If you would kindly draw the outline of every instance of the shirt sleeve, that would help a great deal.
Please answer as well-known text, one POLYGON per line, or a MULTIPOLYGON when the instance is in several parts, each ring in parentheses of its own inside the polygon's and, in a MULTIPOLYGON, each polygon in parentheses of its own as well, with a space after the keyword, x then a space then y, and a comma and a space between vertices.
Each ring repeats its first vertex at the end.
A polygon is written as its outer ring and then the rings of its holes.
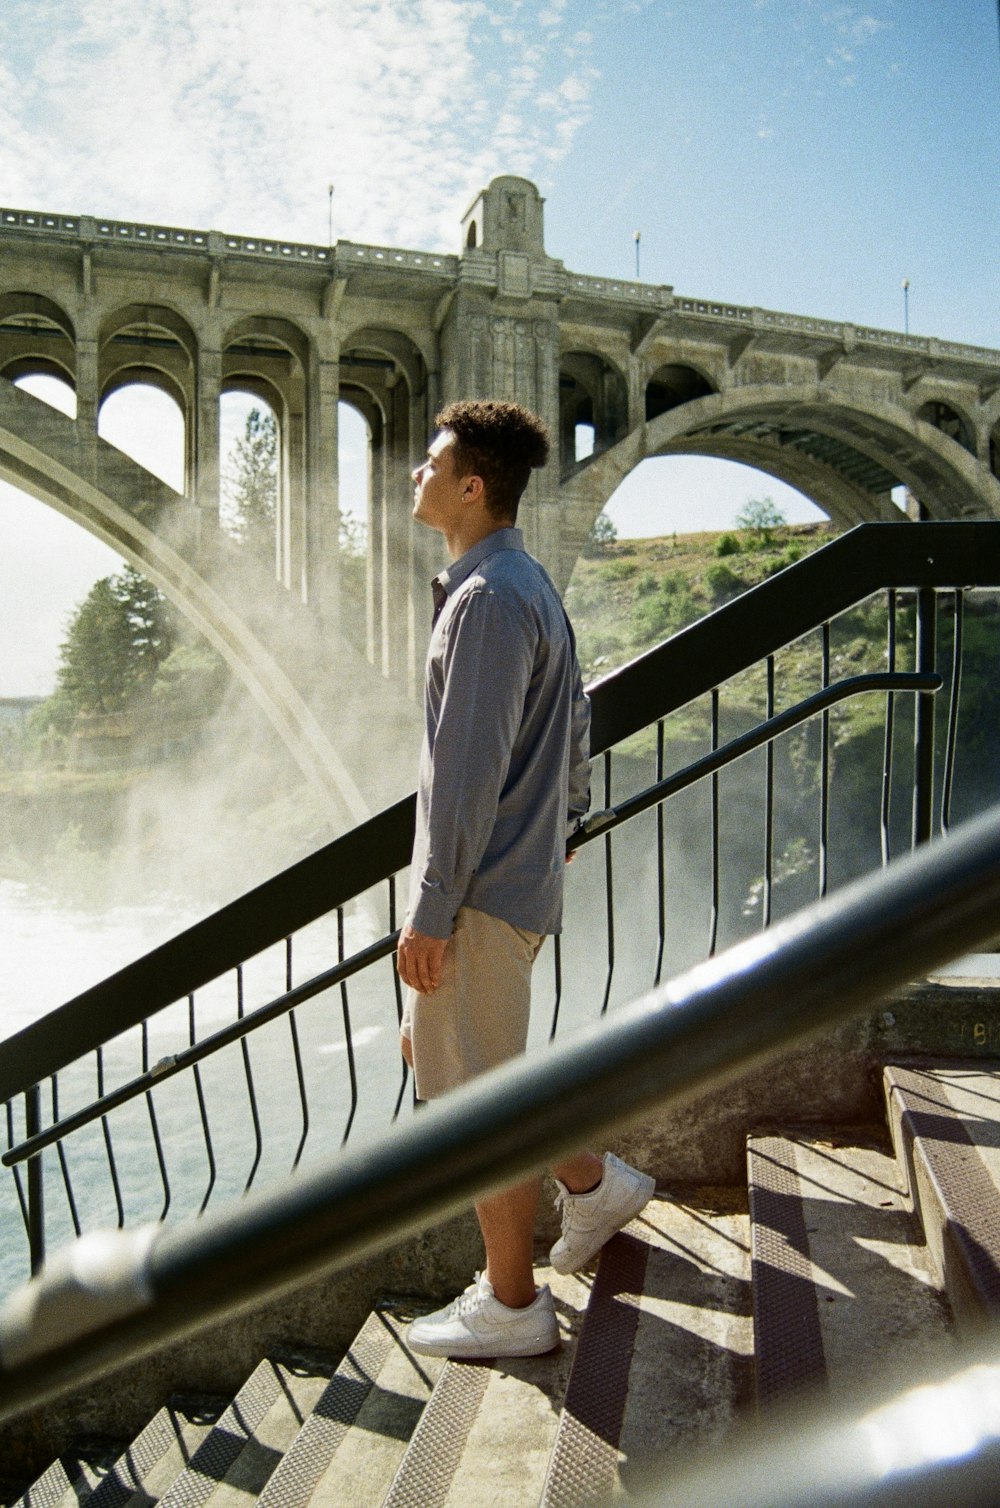
POLYGON ((437 937, 450 937, 455 917, 492 833, 532 674, 536 634, 528 617, 486 588, 465 593, 448 625, 443 655, 444 688, 431 757, 432 772, 427 807, 428 851, 409 919, 415 930, 437 937))
POLYGON ((574 675, 569 762, 569 779, 567 821, 567 836, 573 831, 590 807, 590 701, 583 688, 579 666, 574 655, 574 675))

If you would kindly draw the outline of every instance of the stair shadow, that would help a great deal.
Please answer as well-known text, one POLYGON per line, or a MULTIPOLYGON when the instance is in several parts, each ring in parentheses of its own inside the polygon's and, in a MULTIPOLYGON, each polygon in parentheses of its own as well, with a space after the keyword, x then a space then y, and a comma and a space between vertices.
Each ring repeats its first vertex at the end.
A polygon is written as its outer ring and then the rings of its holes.
POLYGON ((722 1429, 751 1396, 750 1287, 747 1277, 723 1271, 658 1231, 657 1240, 670 1239, 677 1249, 650 1244, 630 1234, 617 1234, 604 1249, 564 1408, 575 1427, 619 1453, 621 1481, 627 1489, 631 1474, 678 1448, 722 1429), (742 1345, 733 1344, 742 1329, 742 1345))

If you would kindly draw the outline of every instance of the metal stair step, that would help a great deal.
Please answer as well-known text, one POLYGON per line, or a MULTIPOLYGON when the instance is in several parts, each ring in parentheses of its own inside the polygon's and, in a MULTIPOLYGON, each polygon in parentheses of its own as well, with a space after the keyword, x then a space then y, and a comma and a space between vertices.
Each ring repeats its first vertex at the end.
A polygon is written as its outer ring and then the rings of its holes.
POLYGON ((921 1219, 938 1275, 960 1323, 981 1323, 983 1314, 1000 1309, 1000 1071, 992 1070, 980 1062, 888 1066, 883 1073, 891 1130, 899 1161, 907 1176, 910 1196, 921 1219))
POLYGON ((542 1497, 542 1508, 574 1508, 609 1500, 665 1453, 722 1432, 750 1390, 752 1338, 750 1314, 748 1221, 743 1197, 731 1191, 706 1190, 652 1200, 639 1218, 604 1247, 577 1348, 542 1497))
POLYGON ((761 1406, 812 1388, 836 1394, 849 1388, 878 1365, 910 1363, 949 1342, 952 1316, 940 1289, 918 1224, 909 1207, 898 1162, 864 1132, 811 1130, 749 1137, 748 1152, 756 1387, 761 1406))
POLYGON ((152 1502, 157 1502, 191 1460, 200 1445, 224 1412, 225 1402, 209 1398, 177 1397, 161 1408, 136 1438, 118 1458, 93 1492, 88 1502, 88 1508, 145 1508, 152 1502))
POLYGON ((379 1504, 390 1484, 435 1381, 444 1365, 442 1360, 414 1356, 405 1346, 405 1330, 413 1316, 429 1307, 395 1299, 381 1301, 373 1310, 260 1496, 259 1508, 342 1508, 346 1503, 379 1504))
POLYGON ((162 1508, 236 1508, 244 1508, 259 1495, 328 1383, 333 1367, 313 1360, 267 1358, 261 1362, 160 1499, 162 1508))
POLYGON ((548 1283, 552 1289, 563 1345, 548 1355, 480 1362, 446 1362, 384 1502, 384 1508, 524 1508, 537 1505, 556 1431, 559 1412, 590 1287, 581 1277, 562 1276, 545 1267, 536 1270, 538 1284, 548 1283))

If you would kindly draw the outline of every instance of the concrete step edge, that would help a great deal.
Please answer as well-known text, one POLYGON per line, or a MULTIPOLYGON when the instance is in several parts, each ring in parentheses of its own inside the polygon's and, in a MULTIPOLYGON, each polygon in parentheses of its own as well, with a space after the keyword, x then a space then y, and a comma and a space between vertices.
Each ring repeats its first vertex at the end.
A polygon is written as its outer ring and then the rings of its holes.
POLYGON ((539 1508, 575 1508, 589 1502, 604 1502, 615 1490, 619 1462, 618 1447, 623 1420, 632 1350, 639 1321, 639 1309, 617 1302, 617 1295, 624 1291, 635 1293, 642 1291, 650 1246, 625 1232, 618 1232, 602 1250, 575 1353, 539 1508))
POLYGON ((272 1408, 284 1394, 282 1362, 268 1357, 262 1360, 230 1404, 199 1445, 191 1460, 160 1499, 161 1508, 204 1508, 236 1463, 246 1447, 254 1441, 256 1433, 272 1408))
POLYGON ((985 1071, 983 1061, 971 1063, 928 1063, 886 1066, 883 1076, 890 1124, 898 1158, 907 1178, 910 1197, 924 1228, 926 1239, 942 1285, 959 1319, 1000 1311, 1000 1190, 978 1150, 963 1117, 949 1098, 944 1077, 948 1072, 985 1071))
POLYGON ((175 1449, 191 1451, 192 1456, 227 1407, 223 1401, 213 1399, 196 1402, 178 1399, 168 1401, 152 1418, 115 1462, 88 1500, 89 1508, 127 1508, 139 1493, 145 1494, 145 1499, 157 1495, 148 1489, 153 1475, 175 1449))
POLYGON ((78 1445, 75 1450, 62 1453, 45 1471, 13 1504, 13 1508, 75 1508, 84 1503, 92 1502, 94 1494, 119 1450, 106 1441, 94 1441, 90 1446, 78 1445))
POLYGON ((415 1306, 392 1300, 380 1300, 369 1315, 258 1500, 258 1508, 307 1508, 316 1488, 355 1425, 362 1408, 374 1388, 395 1345, 400 1344, 401 1312, 415 1313, 415 1306))

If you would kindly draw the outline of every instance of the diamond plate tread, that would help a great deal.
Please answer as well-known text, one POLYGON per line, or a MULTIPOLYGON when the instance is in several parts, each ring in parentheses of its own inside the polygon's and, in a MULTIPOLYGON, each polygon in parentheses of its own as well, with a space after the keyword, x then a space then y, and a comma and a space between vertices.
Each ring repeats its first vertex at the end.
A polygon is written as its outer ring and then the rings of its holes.
POLYGON ((259 1494, 328 1381, 329 1373, 323 1375, 266 1358, 255 1370, 161 1499, 161 1508, 202 1508, 211 1501, 220 1508, 229 1501, 246 1501, 246 1494, 259 1494))
POLYGON ((443 1369, 384 1502, 383 1508, 444 1508, 454 1474, 466 1446, 469 1434, 488 1387, 493 1363, 448 1361, 443 1369))
POLYGON ((826 1368, 812 1264, 793 1145, 782 1137, 753 1137, 748 1140, 748 1177, 751 1226, 751 1260, 757 1402, 764 1406, 804 1386, 817 1386, 826 1381, 826 1368))
POLYGON ((212 1400, 206 1400, 200 1406, 190 1402, 172 1401, 159 1410, 113 1465, 88 1500, 88 1508, 143 1508, 151 1501, 157 1501, 189 1462, 224 1410, 212 1400))
POLYGON ((66 1453, 53 1463, 34 1484, 33 1483, 11 1508, 78 1508, 83 1502, 92 1503, 94 1490, 100 1485, 119 1450, 107 1441, 93 1441, 86 1445, 78 1445, 75 1451, 66 1453))
POLYGON ((912 1368, 951 1340, 952 1317, 935 1281, 933 1266, 901 1185, 898 1162, 859 1131, 810 1131, 752 1138, 748 1142, 758 1396, 763 1403, 811 1383, 838 1395, 887 1365, 912 1368))
POLYGON ((899 1159, 908 1172, 911 1198, 919 1211, 940 1278, 959 1312, 996 1310, 1000 1304, 1000 1075, 977 1063, 887 1067, 884 1076, 890 1119, 899 1159))
POLYGON ((57 1460, 18 1498, 11 1508, 58 1508, 72 1490, 73 1483, 62 1463, 57 1460))
POLYGON ((541 1508, 582 1508, 586 1503, 606 1501, 616 1486, 619 1463, 619 1448, 633 1347, 639 1323, 638 1295, 642 1293, 650 1247, 630 1234, 619 1232, 603 1248, 575 1355, 541 1501, 541 1508))
MULTIPOLYGON (((360 1500, 358 1484, 349 1482, 359 1452, 350 1450, 351 1430, 363 1431, 362 1451, 365 1485, 364 1502, 376 1502, 390 1483, 417 1414, 433 1387, 422 1358, 419 1362, 406 1350, 402 1332, 417 1309, 403 1302, 382 1301, 369 1316, 262 1493, 257 1508, 304 1508, 324 1502, 340 1504, 360 1500), (343 1449, 345 1460, 339 1464, 335 1458, 343 1449)), ((435 1374, 443 1364, 431 1365, 435 1374)))

